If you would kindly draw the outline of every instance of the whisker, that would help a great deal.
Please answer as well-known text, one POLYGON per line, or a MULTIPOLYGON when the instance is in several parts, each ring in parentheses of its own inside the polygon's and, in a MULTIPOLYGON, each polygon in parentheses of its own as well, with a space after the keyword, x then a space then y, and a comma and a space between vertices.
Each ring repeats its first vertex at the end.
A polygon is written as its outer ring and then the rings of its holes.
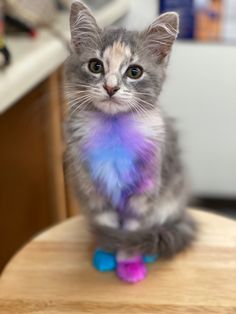
POLYGON ((89 96, 82 98, 84 99, 79 99, 79 101, 77 100, 72 101, 69 103, 68 103, 72 109, 75 105, 78 105, 85 100, 89 99, 87 100, 91 99, 92 101, 91 97, 87 97, 89 96))
POLYGON ((137 110, 137 112, 141 114, 146 116, 147 118, 148 116, 148 111, 139 103, 134 99, 133 101, 134 105, 137 110))
MULTIPOLYGON (((71 116, 80 109, 84 109, 83 106, 87 104, 88 105, 91 100, 89 99, 84 100, 82 103, 80 103, 71 113, 70 112, 71 116)), ((82 111, 84 110, 79 110, 82 111)))
POLYGON ((142 103, 144 103, 152 107, 153 107, 155 106, 151 103, 144 100, 139 97, 134 96, 134 98, 142 103))

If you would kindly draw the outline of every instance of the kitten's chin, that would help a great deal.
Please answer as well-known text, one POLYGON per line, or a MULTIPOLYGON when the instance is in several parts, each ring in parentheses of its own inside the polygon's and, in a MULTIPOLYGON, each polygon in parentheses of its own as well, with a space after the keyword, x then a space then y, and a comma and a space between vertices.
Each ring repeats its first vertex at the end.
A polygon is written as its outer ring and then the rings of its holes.
POLYGON ((103 111, 105 113, 113 115, 120 113, 129 111, 129 110, 128 106, 122 105, 115 102, 111 100, 105 100, 103 101, 99 101, 95 103, 94 104, 95 107, 101 111, 103 111))

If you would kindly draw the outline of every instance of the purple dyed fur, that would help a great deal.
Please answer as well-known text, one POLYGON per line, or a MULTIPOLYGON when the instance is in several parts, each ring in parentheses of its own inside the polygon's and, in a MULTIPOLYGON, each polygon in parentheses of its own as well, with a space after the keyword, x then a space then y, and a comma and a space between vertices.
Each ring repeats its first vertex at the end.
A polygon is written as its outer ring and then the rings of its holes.
POLYGON ((130 114, 121 114, 114 116, 107 115, 103 113, 94 113, 94 126, 89 133, 86 138, 83 145, 84 158, 87 162, 92 177, 100 192, 110 199, 113 206, 121 213, 125 210, 127 202, 130 196, 134 194, 140 194, 152 188, 155 175, 153 171, 156 157, 156 147, 153 142, 142 134, 140 129, 130 114))
POLYGON ((131 283, 135 283, 142 280, 146 277, 147 271, 147 269, 143 261, 143 260, 142 256, 138 256, 135 258, 123 261, 119 261, 117 264, 117 270, 116 270, 118 277, 127 282, 131 283))

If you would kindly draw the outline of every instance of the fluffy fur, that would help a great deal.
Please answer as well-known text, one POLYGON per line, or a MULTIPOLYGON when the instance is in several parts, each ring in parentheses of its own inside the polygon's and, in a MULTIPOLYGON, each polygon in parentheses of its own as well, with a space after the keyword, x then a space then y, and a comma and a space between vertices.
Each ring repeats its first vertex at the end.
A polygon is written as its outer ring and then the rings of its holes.
POLYGON ((80 146, 82 154, 83 161, 87 163, 89 171, 93 181, 100 189, 100 193, 110 200, 113 207, 121 214, 125 210, 130 196, 142 194, 153 188, 156 176, 157 162, 156 157, 158 148, 151 139, 145 137, 139 129, 134 118, 130 115, 126 114, 116 114, 115 116, 99 113, 94 113, 90 116, 95 125, 93 131, 84 136, 80 146))
MULTIPOLYGON (((157 101, 165 78, 165 72, 172 45, 178 33, 178 16, 174 12, 162 15, 142 33, 132 32, 122 29, 100 29, 91 13, 84 5, 77 1, 72 5, 71 16, 72 52, 66 63, 65 78, 66 95, 68 102, 68 115, 65 126, 67 142, 67 152, 66 159, 70 175, 74 180, 74 186, 79 198, 84 201, 83 207, 88 215, 92 229, 100 246, 110 251, 124 252, 136 260, 142 254, 159 254, 165 256, 171 256, 184 248, 194 239, 195 223, 186 211, 187 193, 185 176, 179 153, 176 132, 173 127, 173 121, 166 116, 157 101), (127 76, 127 70, 130 65, 140 65, 143 70, 142 76, 136 80, 127 76), (94 57, 103 63, 103 72, 98 74, 90 72, 88 64, 94 57), (117 91, 112 97, 107 94, 104 85, 113 86, 117 91)), ((134 281, 146 272, 143 265, 137 263, 128 267, 131 272, 135 269, 134 281)), ((119 270, 121 278, 127 269, 122 263, 119 270)))

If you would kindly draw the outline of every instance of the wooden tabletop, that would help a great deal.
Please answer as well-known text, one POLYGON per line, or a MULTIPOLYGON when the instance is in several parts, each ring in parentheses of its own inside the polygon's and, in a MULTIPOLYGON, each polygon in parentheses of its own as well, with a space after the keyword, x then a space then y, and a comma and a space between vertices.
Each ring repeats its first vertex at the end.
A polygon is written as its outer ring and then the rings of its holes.
POLYGON ((235 221, 216 215, 201 211, 193 210, 193 214, 200 223, 200 229, 197 241, 189 250, 168 261, 160 260, 155 264, 149 266, 149 274, 146 280, 135 285, 130 285, 120 281, 113 273, 100 273, 93 269, 91 264, 92 246, 90 236, 83 218, 73 218, 41 234, 24 247, 10 262, 2 275, 0 283, 0 314, 26 314, 30 313, 45 314, 85 313, 102 314, 117 314, 121 313, 132 314, 168 313, 183 314, 202 313, 206 314, 215 313, 236 313, 236 225, 235 221))

